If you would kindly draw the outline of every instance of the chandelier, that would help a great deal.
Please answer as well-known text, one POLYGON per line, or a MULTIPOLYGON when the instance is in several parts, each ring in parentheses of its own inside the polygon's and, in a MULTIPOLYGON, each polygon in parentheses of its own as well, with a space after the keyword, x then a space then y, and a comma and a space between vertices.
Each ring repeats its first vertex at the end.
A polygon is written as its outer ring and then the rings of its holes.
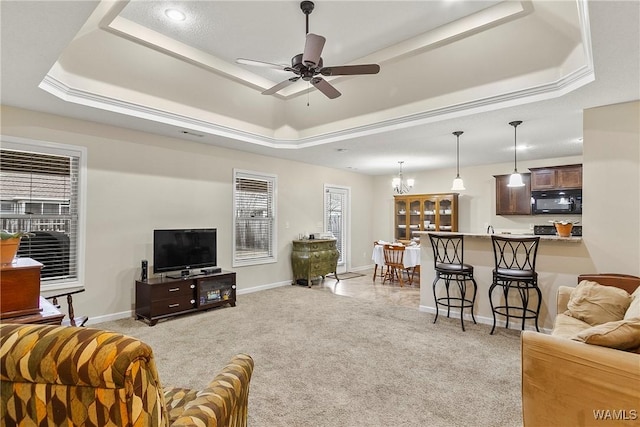
POLYGON ((393 178, 392 183, 393 189, 395 193, 401 194, 408 193, 414 185, 415 181, 414 179, 406 179, 406 183, 403 177, 402 166, 405 161, 399 161, 400 169, 397 177, 393 178))

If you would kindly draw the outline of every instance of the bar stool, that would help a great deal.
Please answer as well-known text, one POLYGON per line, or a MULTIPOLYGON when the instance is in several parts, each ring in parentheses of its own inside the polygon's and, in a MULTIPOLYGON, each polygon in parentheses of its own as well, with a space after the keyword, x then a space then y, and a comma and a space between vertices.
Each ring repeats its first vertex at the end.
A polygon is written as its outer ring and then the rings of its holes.
POLYGON ((542 298, 540 290, 537 284, 537 274, 535 267, 538 246, 540 237, 504 237, 492 235, 492 241, 495 265, 493 272, 493 280, 489 290, 489 299, 493 316, 493 325, 490 335, 494 332, 496 325, 496 315, 506 316, 506 328, 509 328, 509 319, 513 317, 522 320, 522 330, 524 330, 526 319, 534 319, 536 331, 539 331, 538 324, 538 319, 542 298), (496 287, 501 287, 505 305, 494 305, 492 295, 496 287), (509 305, 509 293, 510 289, 515 289, 520 297, 520 305, 509 305), (537 302, 534 309, 529 307, 530 290, 537 294, 537 302))
POLYGON ((464 263, 464 235, 458 234, 438 234, 428 233, 433 250, 434 258, 434 267, 436 274, 433 284, 433 292, 436 305, 436 314, 433 324, 437 321, 440 306, 447 307, 447 317, 450 317, 450 308, 459 308, 462 330, 465 331, 463 316, 465 308, 470 308, 472 318, 475 325, 476 322, 473 312, 477 290, 477 284, 474 278, 474 267, 464 263), (444 280, 444 287, 446 291, 446 297, 437 297, 437 284, 440 280, 444 280), (451 296, 449 290, 452 281, 456 283, 459 291, 459 296, 451 296), (471 281, 473 285, 473 294, 470 299, 467 295, 467 281, 471 281))

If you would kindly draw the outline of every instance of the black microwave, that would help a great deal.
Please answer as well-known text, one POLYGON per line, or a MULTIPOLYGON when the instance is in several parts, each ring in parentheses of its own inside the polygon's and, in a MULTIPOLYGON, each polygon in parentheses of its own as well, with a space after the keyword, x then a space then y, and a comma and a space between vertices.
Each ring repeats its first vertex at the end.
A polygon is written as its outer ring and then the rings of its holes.
POLYGON ((537 191, 532 191, 531 195, 532 211, 533 214, 582 214, 582 192, 579 188, 575 190, 559 190, 537 191))

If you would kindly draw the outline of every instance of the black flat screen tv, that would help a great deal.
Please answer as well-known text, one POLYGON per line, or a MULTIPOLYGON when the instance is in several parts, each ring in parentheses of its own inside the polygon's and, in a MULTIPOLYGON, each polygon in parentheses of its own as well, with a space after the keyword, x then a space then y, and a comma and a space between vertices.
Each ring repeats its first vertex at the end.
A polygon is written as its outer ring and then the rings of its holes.
POLYGON ((154 273, 160 273, 172 271, 187 271, 194 268, 215 267, 217 264, 217 231, 214 227, 207 229, 188 229, 154 230, 153 246, 154 252, 153 257, 154 261, 153 268, 154 273))

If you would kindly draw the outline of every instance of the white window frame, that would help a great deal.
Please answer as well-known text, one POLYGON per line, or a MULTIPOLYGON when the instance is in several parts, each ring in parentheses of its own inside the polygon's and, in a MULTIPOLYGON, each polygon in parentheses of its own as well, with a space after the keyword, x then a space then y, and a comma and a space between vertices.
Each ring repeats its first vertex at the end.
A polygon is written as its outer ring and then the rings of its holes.
MULTIPOLYGON (((327 199, 326 194, 332 190, 343 193, 345 197, 343 216, 343 233, 341 241, 343 247, 339 247, 340 253, 340 257, 338 265, 338 273, 341 273, 349 271, 351 263, 351 206, 351 187, 339 185, 328 184, 324 184, 323 189, 323 230, 328 233, 329 229, 328 220, 328 211, 329 207, 327 203, 327 199)), ((339 239, 339 236, 333 236, 339 239)))
POLYGON ((68 156, 78 157, 79 161, 78 176, 78 219, 76 245, 76 279, 65 281, 58 281, 48 284, 44 282, 41 286, 41 291, 54 291, 74 289, 80 287, 84 287, 85 267, 86 210, 87 178, 87 151, 86 147, 63 144, 46 141, 29 139, 10 136, 0 135, 1 142, 4 149, 44 154, 68 156))
POLYGON ((278 233, 277 228, 277 175, 260 172, 238 169, 233 168, 233 199, 232 208, 233 234, 232 238, 233 246, 232 256, 233 256, 232 266, 237 267, 273 263, 277 263, 277 256, 278 250, 277 237, 278 233), (263 180, 271 182, 273 188, 271 204, 272 208, 272 230, 270 255, 252 258, 238 258, 236 236, 236 227, 237 223, 236 219, 238 216, 236 186, 238 179, 252 179, 263 180))

